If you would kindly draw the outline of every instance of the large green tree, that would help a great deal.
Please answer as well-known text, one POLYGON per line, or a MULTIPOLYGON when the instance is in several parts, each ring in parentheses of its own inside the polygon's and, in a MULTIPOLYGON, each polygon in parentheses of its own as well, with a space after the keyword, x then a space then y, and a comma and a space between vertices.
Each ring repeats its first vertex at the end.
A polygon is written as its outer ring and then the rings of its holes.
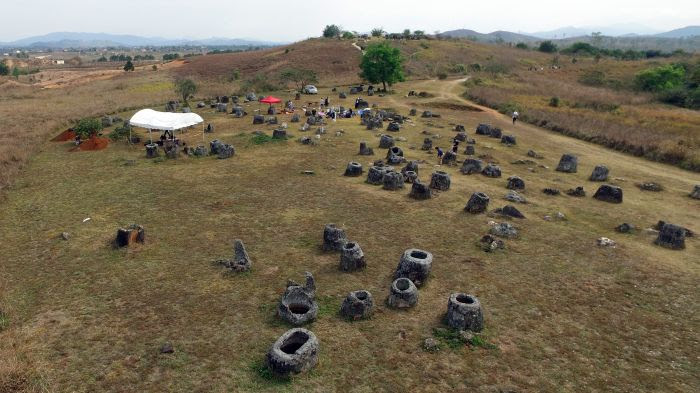
POLYGON ((134 71, 135 68, 131 60, 127 60, 127 61, 123 68, 125 72, 134 71))
POLYGON ((317 83, 317 74, 313 70, 307 69, 292 68, 288 68, 283 70, 280 74, 280 81, 285 84, 290 83, 294 83, 298 91, 302 90, 304 86, 309 85, 307 84, 317 83))
POLYGON ((323 37, 328 38, 334 38, 338 37, 342 34, 342 30, 340 26, 333 24, 326 26, 323 31, 323 37))
POLYGON ((176 93, 178 93, 182 98, 184 103, 188 105, 187 99, 192 95, 196 93, 197 87, 195 83, 190 79, 177 79, 174 84, 176 93))
POLYGON ((403 67, 403 60, 399 48, 394 48, 385 42, 374 44, 368 46, 362 58, 360 66, 361 70, 360 76, 371 83, 382 83, 384 91, 386 91, 386 84, 390 85, 404 80, 403 67))

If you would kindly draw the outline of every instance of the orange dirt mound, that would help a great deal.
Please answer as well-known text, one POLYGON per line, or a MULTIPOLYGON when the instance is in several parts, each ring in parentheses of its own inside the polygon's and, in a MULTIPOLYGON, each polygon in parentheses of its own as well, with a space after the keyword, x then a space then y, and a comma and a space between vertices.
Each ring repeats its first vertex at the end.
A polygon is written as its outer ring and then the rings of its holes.
POLYGON ((101 150, 107 148, 109 142, 108 138, 92 137, 85 141, 78 146, 72 149, 72 151, 86 151, 101 150))
POLYGON ((68 141, 74 140, 76 136, 75 132, 71 129, 67 129, 52 139, 51 141, 59 142, 68 141))

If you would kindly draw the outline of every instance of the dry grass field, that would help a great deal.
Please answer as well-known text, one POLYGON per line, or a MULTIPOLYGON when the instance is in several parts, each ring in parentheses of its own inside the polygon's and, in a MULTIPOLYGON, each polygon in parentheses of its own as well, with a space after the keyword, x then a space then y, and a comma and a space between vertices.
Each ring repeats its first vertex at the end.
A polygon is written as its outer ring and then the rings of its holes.
MULTIPOLYGON (((655 246, 646 229, 661 219, 699 231, 700 203, 687 196, 700 175, 612 150, 526 124, 510 125, 510 119, 486 107, 477 112, 462 98, 461 80, 408 82, 396 86, 397 94, 371 98, 369 102, 407 114, 409 109, 439 108, 440 119, 412 118, 396 135, 408 139, 398 143, 408 159, 421 160, 419 176, 424 182, 436 168, 436 157, 420 150, 424 129, 441 136, 433 144, 447 148, 451 143, 453 124, 463 124, 476 140, 477 154, 488 155, 504 170, 502 179, 460 175, 457 167, 440 167, 452 176, 452 188, 427 201, 410 200, 407 190, 391 192, 342 175, 348 161, 358 160, 367 169, 372 160, 384 158, 376 132, 366 131, 355 118, 331 124, 317 147, 297 144, 298 125, 290 124, 291 141, 254 144, 254 129, 270 134, 273 126, 253 126, 251 116, 239 120, 207 109, 198 112, 215 126, 215 133, 202 135, 199 126, 182 135, 191 145, 216 138, 235 145, 237 155, 225 161, 213 157, 147 160, 142 147, 118 143, 96 152, 69 152, 69 143, 45 142, 57 126, 47 118, 42 129, 32 129, 39 152, 29 160, 0 205, 0 311, 0 392, 106 391, 269 392, 691 392, 700 389, 698 352, 700 253, 697 237, 688 239, 685 251, 673 251, 655 246), (320 313, 309 327, 321 342, 320 365, 310 372, 287 380, 272 379, 261 364, 268 347, 289 327, 275 316, 275 308, 288 278, 300 280, 305 270, 315 274, 320 313), (484 253, 478 244, 494 217, 465 214, 462 209, 472 192, 483 191, 492 197, 491 208, 503 207, 507 176, 520 175, 526 182, 527 204, 517 206, 528 218, 512 222, 521 232, 498 253, 484 253), (484 346, 465 346, 441 336, 439 353, 423 352, 421 343, 441 327, 449 293, 465 291, 478 296, 485 310, 484 346), (408 311, 394 311, 383 304, 401 252, 411 246, 431 251, 435 256, 432 275, 420 292, 418 306, 408 311), (338 255, 320 252, 324 224, 331 222, 342 225, 367 254, 367 270, 344 274, 338 270, 338 255), (337 315, 345 294, 358 288, 371 291, 378 309, 369 321, 346 322, 337 315), (624 204, 613 205, 590 198, 598 184, 586 180, 597 163, 610 166, 612 182, 624 188, 624 204), (254 262, 251 273, 227 275, 212 260, 230 255, 233 238, 243 239, 254 262), (146 226, 146 244, 119 251, 109 246, 117 227, 134 222, 146 226), (472 131, 481 122, 489 122, 518 137, 518 144, 510 148, 472 131), (579 173, 566 174, 553 171, 562 153, 578 154, 579 173), (583 184, 587 198, 543 195, 544 186, 565 190, 583 184), (666 189, 659 193, 640 191, 635 182, 658 181, 666 189), (536 164, 516 165, 530 148, 543 155, 536 164), (365 140, 375 149, 375 157, 357 157, 358 143, 365 140), (627 221, 641 229, 633 234, 618 234, 612 228, 627 221), (599 248, 595 241, 602 235, 617 241, 617 248, 599 248), (431 92, 433 99, 404 97, 408 90, 431 92), (158 353, 164 341, 173 343, 174 354, 158 353), (567 219, 546 221, 542 217, 562 212, 567 219), (68 242, 57 237, 63 231, 71 233, 68 242)), ((95 82, 95 93, 112 87, 82 111, 68 94, 25 92, 27 106, 56 101, 76 117, 113 108, 123 117, 129 117, 122 95, 130 94, 132 105, 168 96, 168 91, 146 88, 164 83, 156 74, 142 74, 118 89, 119 80, 95 82)), ((20 132, 22 115, 12 121, 20 132)), ((327 88, 320 92, 338 102, 327 88)))

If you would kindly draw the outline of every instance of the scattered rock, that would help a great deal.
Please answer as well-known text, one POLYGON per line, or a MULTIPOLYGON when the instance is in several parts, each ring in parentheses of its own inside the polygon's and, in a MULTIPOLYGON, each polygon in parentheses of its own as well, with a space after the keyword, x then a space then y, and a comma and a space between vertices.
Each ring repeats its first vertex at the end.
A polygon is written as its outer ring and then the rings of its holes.
POLYGON ((599 165, 594 168, 590 177, 590 181, 606 181, 608 178, 609 173, 609 169, 605 166, 603 165, 599 165))
POLYGON ((443 165, 450 165, 456 163, 457 156, 454 152, 450 151, 445 151, 442 161, 443 165))
POLYGON ((415 306, 418 300, 418 290, 414 283, 409 278, 396 278, 391 285, 390 294, 387 299, 387 303, 390 307, 399 308, 409 308, 415 306))
POLYGON ((570 189, 566 191, 566 194, 570 196, 579 197, 585 197, 586 194, 584 188, 581 186, 579 186, 574 189, 570 189))
POLYGON ((373 149, 370 147, 368 147, 367 142, 363 141, 361 142, 360 143, 360 147, 358 155, 374 155, 373 149))
POLYGON ((643 183, 637 183, 636 186, 642 190, 644 191, 648 191, 659 192, 664 190, 663 186, 657 183, 651 182, 645 182, 643 183))
POLYGON ((388 171, 383 174, 382 183, 383 189, 393 191, 404 188, 404 179, 402 174, 398 172, 394 171, 388 171))
POLYGON ((577 157, 572 154, 564 154, 561 158, 557 167, 556 171, 568 173, 577 173, 577 157))
POLYGON ((671 249, 678 250, 685 248, 685 240, 687 232, 685 228, 672 224, 664 223, 659 230, 658 236, 654 243, 660 246, 671 249))
POLYGON ((560 195, 560 190, 553 188, 544 188, 542 191, 543 193, 548 195, 555 196, 560 195))
POLYGON ((266 358, 266 363, 268 367, 274 374, 284 376, 301 373, 309 370, 313 368, 317 365, 320 346, 318 339, 311 331, 301 328, 297 328, 289 330, 277 339, 268 352, 266 358))
POLYGON ((516 137, 512 135, 505 135, 501 137, 501 143, 504 144, 511 146, 512 145, 516 145, 516 137))
POLYGON ((340 313, 346 318, 353 320, 365 319, 370 317, 373 312, 373 298, 370 292, 365 290, 360 290, 356 291, 350 292, 342 303, 340 313))
POLYGON ((172 344, 168 342, 166 342, 161 346, 160 351, 161 354, 171 354, 175 352, 174 348, 172 344))
POLYGON ((475 296, 464 293, 454 293, 449 296, 447 312, 447 323, 451 328, 463 331, 479 332, 483 330, 483 315, 480 302, 475 296))
POLYGON ((621 188, 614 186, 605 184, 599 187, 595 194, 594 194, 593 198, 603 201, 613 203, 622 203, 623 199, 623 192, 621 188))
POLYGON ((67 232, 63 232, 60 234, 60 238, 65 241, 68 241, 70 238, 70 234, 67 232))
POLYGON ((525 217, 518 209, 511 205, 507 205, 502 208, 499 208, 494 211, 494 213, 509 217, 524 219, 525 217))
POLYGON ((501 239, 497 239, 490 235, 486 235, 481 238, 482 249, 487 252, 496 252, 494 251, 505 249, 505 244, 501 239))
POLYGON ((313 321, 316 317, 318 313, 318 305, 315 299, 315 285, 313 277, 310 272, 306 272, 306 285, 302 286, 290 280, 278 306, 278 316, 293 325, 298 326, 313 321))
POLYGON ((533 158, 537 158, 539 159, 543 158, 542 156, 533 150, 528 150, 527 155, 528 156, 533 158))
POLYGON ((395 145, 394 138, 388 135, 381 134, 379 146, 381 148, 390 148, 394 146, 395 145))
POLYGON ((455 125, 454 131, 459 132, 465 132, 465 128, 464 125, 458 124, 459 125, 455 125))
POLYGON ((636 228, 632 225, 627 223, 623 223, 615 228, 616 231, 620 233, 630 233, 634 232, 636 228))
POLYGON ((426 338, 423 343, 423 349, 428 352, 436 352, 440 350, 440 345, 439 343, 436 339, 432 338, 426 338))
POLYGON ((357 162, 351 162, 349 163, 348 163, 345 171, 344 176, 353 177, 358 177, 362 175, 363 173, 363 169, 361 164, 357 162))
POLYGON ((608 247, 615 248, 616 246, 616 242, 606 237, 601 237, 597 239, 597 245, 601 247, 608 247))
POLYGON ((451 180, 450 179, 449 174, 443 171, 435 171, 431 177, 430 188, 439 190, 443 191, 447 191, 450 187, 451 180))
POLYGON ((516 228, 509 223, 505 222, 503 223, 498 223, 491 228, 490 227, 489 233, 496 236, 508 238, 512 238, 516 237, 518 233, 516 228))
POLYGON ((460 172, 466 175, 482 172, 483 168, 483 161, 476 159, 469 158, 465 159, 460 170, 460 172))
POLYGON ((508 178, 507 186, 506 187, 507 189, 516 190, 521 190, 525 189, 525 182, 520 177, 516 176, 513 176, 508 178))
POLYGON ((519 203, 527 203, 526 198, 524 197, 516 191, 515 190, 511 190, 506 194, 504 198, 509 201, 519 203))
POLYGON ((231 157, 235 154, 235 150, 233 146, 228 144, 221 144, 218 150, 218 159, 226 159, 231 157))
POLYGON ((217 263, 221 264, 235 272, 243 272, 250 271, 252 267, 252 262, 247 252, 243 243, 241 239, 234 239, 234 258, 231 260, 224 259, 222 260, 218 260, 217 263))
POLYGON ((689 196, 694 199, 700 199, 700 185, 695 185, 693 190, 690 194, 689 196))
POLYGON ((346 272, 350 272, 363 269, 366 267, 366 263, 363 251, 362 250, 357 242, 348 242, 343 245, 341 250, 340 259, 340 269, 346 272))
POLYGON ((501 171, 499 166, 490 163, 483 169, 482 173, 484 176, 496 178, 501 176, 501 171))
POLYGON ((433 256, 430 252, 418 249, 408 249, 403 252, 393 278, 407 278, 413 282, 417 286, 422 286, 427 279, 431 271, 433 256))
POLYGON ((424 200, 432 198, 432 192, 430 187, 423 183, 417 180, 414 180, 409 195, 409 197, 419 200, 424 200))
POLYGON ((326 224, 324 228, 323 241, 323 251, 341 251, 343 247, 347 241, 347 237, 344 230, 331 223, 332 224, 326 224))
POLYGON ((475 149, 474 145, 466 145, 465 151, 465 155, 470 155, 470 156, 475 154, 475 149))
POLYGON ((125 247, 130 246, 136 243, 145 243, 145 231, 142 225, 132 224, 125 228, 118 228, 116 238, 114 243, 117 248, 125 247))
POLYGON ((466 205, 464 211, 474 214, 482 213, 487 210, 490 199, 486 193, 480 192, 474 192, 471 196, 466 205))

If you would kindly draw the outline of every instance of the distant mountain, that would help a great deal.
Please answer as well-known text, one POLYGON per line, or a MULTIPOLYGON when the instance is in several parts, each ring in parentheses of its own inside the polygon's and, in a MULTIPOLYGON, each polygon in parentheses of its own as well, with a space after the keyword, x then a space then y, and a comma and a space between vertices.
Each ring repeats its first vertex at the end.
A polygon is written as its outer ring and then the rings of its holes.
POLYGON ((467 29, 459 29, 457 30, 448 31, 438 34, 443 37, 464 38, 468 38, 483 42, 531 42, 539 40, 538 38, 531 36, 505 31, 496 31, 489 33, 480 33, 476 31, 467 29))
POLYGON ((98 33, 56 32, 40 36, 30 37, 11 42, 0 43, 0 47, 13 47, 21 48, 25 47, 40 48, 80 48, 113 46, 132 47, 155 46, 181 46, 185 45, 198 46, 269 46, 280 45, 280 43, 247 39, 235 39, 214 37, 205 39, 169 39, 158 37, 145 37, 130 35, 122 35, 98 33))
POLYGON ((669 38, 684 38, 696 36, 700 36, 700 26, 687 26, 682 28, 681 28, 662 33, 657 34, 653 35, 656 37, 669 38))
POLYGON ((544 39, 561 39, 591 35, 594 32, 599 32, 603 35, 616 37, 621 36, 627 36, 650 35, 659 33, 659 31, 640 24, 630 23, 625 24, 619 24, 604 26, 593 26, 579 27, 569 26, 549 31, 544 31, 529 33, 529 35, 544 39))

